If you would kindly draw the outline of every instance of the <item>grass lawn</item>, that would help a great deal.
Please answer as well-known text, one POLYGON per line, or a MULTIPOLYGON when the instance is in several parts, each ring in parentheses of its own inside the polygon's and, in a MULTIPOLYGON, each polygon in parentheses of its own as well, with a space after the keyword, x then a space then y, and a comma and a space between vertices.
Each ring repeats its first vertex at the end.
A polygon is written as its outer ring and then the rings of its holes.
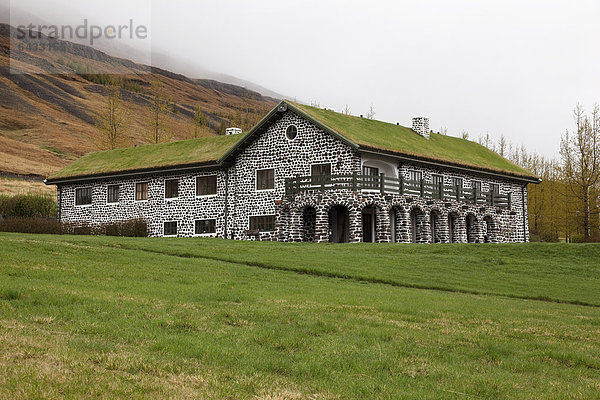
POLYGON ((466 398, 600 398, 600 245, 531 244, 527 245, 402 245, 371 244, 323 245, 235 242, 212 239, 148 239, 0 234, 0 398, 261 398, 265 399, 466 398))

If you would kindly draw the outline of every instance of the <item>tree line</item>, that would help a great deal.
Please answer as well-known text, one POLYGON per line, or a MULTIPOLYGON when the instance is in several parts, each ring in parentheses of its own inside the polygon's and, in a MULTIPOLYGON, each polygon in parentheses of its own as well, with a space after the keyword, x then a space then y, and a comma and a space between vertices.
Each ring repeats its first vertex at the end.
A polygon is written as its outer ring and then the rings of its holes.
MULTIPOLYGON (((528 205, 530 233, 533 240, 552 241, 564 240, 570 242, 600 241, 600 109, 598 105, 594 106, 591 112, 586 113, 580 104, 573 109, 574 127, 565 131, 561 138, 559 158, 551 158, 535 153, 528 152, 524 146, 515 146, 503 136, 495 143, 488 134, 479 136, 478 142, 542 179, 541 184, 529 184, 528 189, 528 205)), ((463 132, 462 137, 468 137, 467 133, 463 132)))

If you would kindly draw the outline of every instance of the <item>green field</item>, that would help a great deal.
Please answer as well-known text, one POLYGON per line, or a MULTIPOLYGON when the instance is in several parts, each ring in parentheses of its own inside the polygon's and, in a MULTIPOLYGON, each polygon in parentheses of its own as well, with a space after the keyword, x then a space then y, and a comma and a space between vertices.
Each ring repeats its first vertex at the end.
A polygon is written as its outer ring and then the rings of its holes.
POLYGON ((600 245, 553 244, 501 245, 288 244, 226 241, 215 239, 156 239, 0 234, 0 398, 254 398, 267 399, 530 398, 600 398, 600 245))

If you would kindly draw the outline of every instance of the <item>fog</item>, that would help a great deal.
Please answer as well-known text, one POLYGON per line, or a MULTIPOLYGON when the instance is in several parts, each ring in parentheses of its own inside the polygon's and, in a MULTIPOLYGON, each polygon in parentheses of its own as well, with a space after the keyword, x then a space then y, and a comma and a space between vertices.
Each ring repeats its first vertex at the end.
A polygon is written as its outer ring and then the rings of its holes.
POLYGON ((429 116, 432 130, 448 129, 448 134, 459 135, 464 129, 472 140, 487 132, 496 140, 503 134, 511 141, 549 156, 557 156, 560 134, 573 127, 572 109, 578 102, 589 110, 595 102, 600 102, 600 23, 600 1, 563 1, 330 1, 176 1, 108 0, 101 2, 54 0, 39 1, 19 0, 13 6, 52 23, 79 23, 84 17, 99 23, 119 23, 132 17, 150 27, 152 59, 162 67, 194 77, 215 77, 215 73, 231 75, 265 87, 287 97, 340 110, 347 104, 354 114, 366 114, 372 103, 376 113, 374 118, 409 125, 412 116, 429 116))

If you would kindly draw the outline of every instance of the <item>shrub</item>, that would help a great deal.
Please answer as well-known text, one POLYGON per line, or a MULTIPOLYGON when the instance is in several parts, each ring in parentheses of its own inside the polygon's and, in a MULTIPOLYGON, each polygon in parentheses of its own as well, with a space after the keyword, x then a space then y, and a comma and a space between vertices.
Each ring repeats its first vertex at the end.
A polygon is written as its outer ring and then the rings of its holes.
POLYGON ((8 217, 0 220, 0 231, 5 232, 33 233, 36 234, 62 234, 62 225, 58 220, 50 218, 30 217, 8 217))
POLYGON ((9 217, 0 220, 0 231, 7 232, 41 234, 59 234, 92 235, 122 236, 133 237, 148 237, 148 227, 146 221, 142 219, 135 219, 105 224, 98 227, 93 226, 86 223, 61 223, 56 219, 52 218, 34 217, 9 217))
POLYGON ((102 225, 100 234, 103 234, 109 236, 140 237, 148 237, 148 229, 147 222, 141 218, 124 221, 110 223, 102 225))
POLYGON ((585 241, 585 236, 582 234, 576 234, 571 236, 571 243, 584 243, 585 241))
POLYGON ((9 217, 55 217, 57 214, 57 206, 56 201, 51 195, 33 194, 29 194, 25 195, 20 195, 12 196, 0 195, 0 214, 9 217))

